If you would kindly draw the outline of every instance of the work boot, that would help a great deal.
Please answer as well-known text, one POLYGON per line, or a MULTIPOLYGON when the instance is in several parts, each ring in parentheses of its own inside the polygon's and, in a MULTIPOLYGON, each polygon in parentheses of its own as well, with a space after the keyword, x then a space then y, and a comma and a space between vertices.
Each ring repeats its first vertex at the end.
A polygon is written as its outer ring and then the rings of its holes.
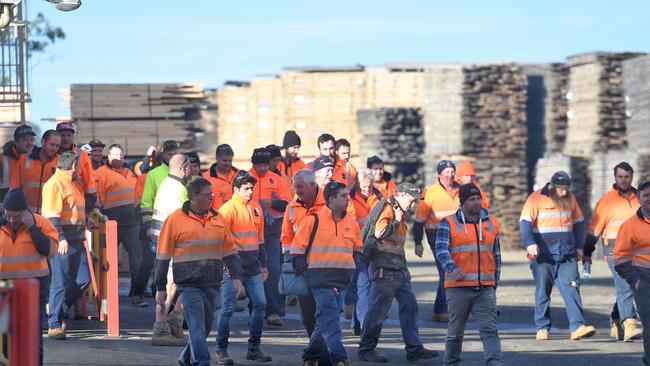
POLYGON ((611 324, 610 333, 610 337, 614 338, 618 340, 623 340, 624 334, 619 319, 612 319, 611 324))
POLYGON ((435 322, 442 322, 447 323, 449 322, 449 318, 448 313, 434 313, 432 319, 435 322))
POLYGON ((550 335, 548 330, 546 329, 540 329, 539 331, 538 329, 536 336, 536 340, 541 341, 550 340, 550 335))
POLYGON ((184 317, 180 314, 173 310, 168 317, 168 322, 171 334, 175 337, 181 339, 186 342, 187 338, 183 331, 183 325, 184 317))
POLYGON ((279 316, 278 314, 272 314, 268 316, 267 316, 266 320, 268 325, 275 326, 281 326, 283 325, 283 321, 282 320, 279 316))
POLYGON ((288 306, 296 306, 297 304, 297 297, 295 296, 287 296, 285 303, 288 306))
POLYGON ((49 328, 47 333, 48 337, 48 338, 56 340, 66 340, 66 334, 63 328, 49 328))
POLYGON ((302 366, 318 366, 319 362, 319 360, 317 359, 309 359, 307 360, 303 360, 302 366))
POLYGON ((349 320, 350 319, 352 319, 355 307, 354 304, 350 304, 345 306, 345 318, 349 320))
POLYGON ((359 360, 362 361, 373 362, 384 363, 388 362, 388 357, 385 355, 375 350, 369 352, 367 352, 362 355, 359 355, 359 360))
POLYGON ((570 339, 573 340, 579 340, 593 336, 596 332, 596 328, 592 326, 582 325, 577 329, 577 330, 571 333, 570 339))
POLYGON ((247 352, 246 359, 261 362, 268 362, 272 361, 272 357, 268 355, 265 355, 259 348, 255 349, 253 349, 249 348, 247 352))
POLYGON ((148 304, 145 300, 144 296, 142 295, 133 295, 131 299, 132 305, 136 306, 137 307, 146 307, 149 305, 148 304))
POLYGON ((217 365, 221 366, 224 365, 234 365, 234 361, 228 354, 227 350, 223 350, 225 351, 217 351, 216 354, 216 361, 217 365))
POLYGON ((431 350, 422 347, 417 350, 412 352, 407 353, 407 360, 410 362, 418 361, 418 360, 434 358, 440 355, 439 351, 431 350))
POLYGON ((640 338, 643 334, 643 330, 638 328, 637 325, 636 319, 632 318, 624 319, 623 325, 624 331, 624 336, 623 341, 628 342, 640 338))
POLYGON ((186 341, 180 338, 174 337, 171 333, 170 327, 168 323, 155 322, 153 327, 152 344, 154 346, 174 346, 179 347, 184 346, 188 343, 186 341))
POLYGON ((75 301, 74 306, 74 318, 75 320, 79 320, 84 318, 83 299, 83 294, 82 297, 81 297, 75 301))
POLYGON ((349 360, 342 360, 337 362, 332 366, 350 366, 351 364, 349 360))

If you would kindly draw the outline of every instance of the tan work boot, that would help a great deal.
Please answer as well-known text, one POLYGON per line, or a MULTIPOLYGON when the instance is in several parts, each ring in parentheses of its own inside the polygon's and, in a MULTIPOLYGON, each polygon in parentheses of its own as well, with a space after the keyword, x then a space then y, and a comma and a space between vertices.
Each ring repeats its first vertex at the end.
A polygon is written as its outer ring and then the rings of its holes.
POLYGON ((579 340, 585 338, 587 338, 593 336, 596 332, 596 328, 592 326, 588 325, 581 325, 576 331, 572 332, 570 338, 572 340, 579 340))
POLYGON ((48 337, 48 338, 58 340, 66 340, 66 334, 63 328, 50 328, 47 333, 48 337))
POLYGON ((549 340, 550 340, 550 335, 548 330, 546 329, 540 329, 539 331, 538 329, 536 336, 536 340, 540 341, 549 340))
POLYGON ((168 316, 168 320, 169 328, 171 333, 174 337, 179 338, 186 342, 187 338, 183 331, 183 327, 184 317, 180 314, 173 310, 168 316))
POLYGON ((610 332, 610 337, 614 338, 618 340, 622 340, 623 338, 623 330, 621 327, 620 321, 617 319, 612 319, 611 323, 610 332))
POLYGON ((623 339, 625 342, 629 342, 639 338, 643 335, 643 330, 638 328, 637 325, 636 319, 632 318, 624 319, 623 325, 624 331, 624 335, 623 339))
POLYGON ((448 313, 434 313, 432 319, 433 321, 438 322, 442 322, 447 323, 449 322, 449 318, 448 313))
POLYGON ((168 323, 155 322, 153 327, 152 344, 154 346, 175 346, 179 347, 184 346, 188 343, 186 341, 180 338, 174 337, 171 333, 170 327, 168 323))
POLYGON ((282 320, 279 316, 278 314, 270 314, 266 319, 268 325, 277 326, 281 326, 283 325, 283 321, 282 320))

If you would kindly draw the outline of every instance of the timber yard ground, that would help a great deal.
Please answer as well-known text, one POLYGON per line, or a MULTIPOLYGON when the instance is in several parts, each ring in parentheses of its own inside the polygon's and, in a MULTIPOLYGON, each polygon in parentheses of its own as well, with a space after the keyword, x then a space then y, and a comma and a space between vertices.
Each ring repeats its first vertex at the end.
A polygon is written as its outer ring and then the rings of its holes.
MULTIPOLYGON (((550 341, 538 342, 534 340, 533 310, 534 288, 528 265, 523 252, 504 252, 501 284, 497 293, 500 312, 498 323, 506 364, 533 366, 570 365, 574 366, 591 365, 616 366, 641 365, 642 342, 637 340, 631 343, 618 342, 609 337, 608 315, 616 297, 609 270, 604 261, 596 261, 592 268, 592 279, 582 285, 581 290, 587 321, 597 327, 598 331, 594 337, 583 341, 570 341, 567 321, 562 300, 555 289, 552 300, 552 315, 554 322, 550 341)), ((176 347, 154 347, 150 345, 151 327, 154 321, 153 299, 149 299, 149 308, 133 308, 127 295, 128 279, 121 278, 120 299, 121 338, 117 339, 106 339, 103 325, 95 321, 68 321, 68 341, 55 341, 45 338, 45 365, 178 365, 177 358, 182 348, 176 347)), ((433 283, 437 276, 431 253, 427 248, 424 260, 409 254, 409 266, 419 305, 420 335, 426 347, 443 351, 447 324, 431 322, 435 291, 433 283)), ((262 341, 262 350, 273 356, 273 362, 264 365, 301 365, 300 354, 307 342, 306 333, 302 328, 297 307, 288 307, 283 327, 265 326, 262 341)), ((407 364, 397 317, 397 307, 394 303, 385 325, 378 349, 387 354, 392 365, 407 364)), ((247 332, 247 312, 239 312, 233 317, 230 353, 237 365, 262 365, 245 359, 247 332)), ((470 318, 463 347, 463 365, 483 365, 481 344, 475 324, 470 318)), ((379 365, 356 360, 357 339, 348 328, 350 322, 342 318, 345 346, 353 365, 379 365)), ((443 365, 443 355, 432 360, 420 361, 416 364, 443 365)), ((209 339, 209 345, 214 355, 214 330, 209 339)))

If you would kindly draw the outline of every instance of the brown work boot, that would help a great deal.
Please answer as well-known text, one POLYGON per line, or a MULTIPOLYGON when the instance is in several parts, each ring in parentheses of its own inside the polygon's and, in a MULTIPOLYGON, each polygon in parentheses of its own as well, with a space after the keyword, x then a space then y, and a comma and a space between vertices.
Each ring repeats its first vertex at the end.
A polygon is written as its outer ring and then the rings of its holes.
POLYGON ((540 329, 539 331, 538 329, 536 336, 536 340, 541 341, 549 340, 550 339, 550 335, 548 330, 546 329, 540 329))
POLYGON ((283 325, 283 321, 282 320, 279 316, 278 314, 270 314, 266 319, 268 325, 277 326, 281 326, 283 325))
POLYGON ((581 325, 576 331, 572 332, 570 338, 572 340, 579 340, 593 336, 596 332, 596 328, 592 326, 588 325, 581 325))
POLYGON ((171 334, 176 337, 184 340, 182 341, 187 341, 187 337, 184 333, 183 328, 184 317, 180 314, 173 310, 168 317, 168 322, 171 334))
POLYGON ((432 319, 435 322, 442 322, 447 323, 449 322, 449 318, 448 313, 434 313, 432 319))
POLYGON ((188 343, 186 341, 180 338, 174 337, 171 333, 170 327, 168 323, 155 322, 153 327, 152 344, 154 346, 174 346, 179 347, 184 346, 188 343))
POLYGON ((610 333, 610 337, 614 338, 618 340, 623 340, 623 330, 621 327, 620 320, 618 319, 612 319, 611 324, 610 333))
POLYGON ((629 318, 623 321, 624 335, 623 339, 625 342, 629 342, 639 338, 643 335, 643 330, 638 328, 637 325, 636 319, 632 318, 629 318))
POLYGON ((47 333, 48 337, 48 338, 56 340, 66 340, 66 334, 63 328, 49 328, 47 333))

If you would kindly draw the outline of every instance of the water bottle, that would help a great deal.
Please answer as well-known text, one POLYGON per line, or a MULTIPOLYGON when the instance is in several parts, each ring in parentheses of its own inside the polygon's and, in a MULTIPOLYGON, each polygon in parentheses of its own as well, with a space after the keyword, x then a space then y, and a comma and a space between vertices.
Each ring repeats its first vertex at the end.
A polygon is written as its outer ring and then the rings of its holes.
POLYGON ((591 273, 591 263, 586 263, 584 264, 583 265, 583 271, 582 278, 584 281, 588 281, 589 280, 591 276, 590 271, 591 273))

